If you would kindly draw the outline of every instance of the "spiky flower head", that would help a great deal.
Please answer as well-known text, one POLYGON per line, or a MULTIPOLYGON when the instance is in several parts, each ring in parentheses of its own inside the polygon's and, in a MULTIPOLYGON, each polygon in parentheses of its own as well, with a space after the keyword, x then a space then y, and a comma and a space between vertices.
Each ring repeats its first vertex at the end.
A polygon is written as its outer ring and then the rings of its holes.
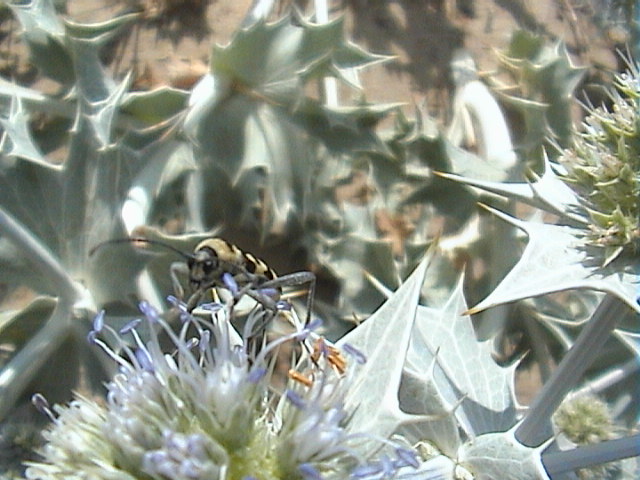
POLYGON ((592 444, 612 439, 614 435, 614 425, 611 414, 606 403, 596 397, 589 395, 567 399, 559 408, 553 418, 557 429, 563 433, 573 442, 579 445, 592 444))
POLYGON ((78 478, 106 479, 221 480, 250 480, 361 478, 395 478, 396 472, 418 462, 412 451, 399 447, 385 439, 377 439, 351 431, 344 400, 351 378, 365 358, 356 350, 345 348, 343 353, 317 337, 314 345, 308 344, 314 325, 302 326, 296 321, 298 328, 269 342, 256 342, 256 333, 275 313, 258 308, 251 313, 241 336, 231 324, 234 303, 210 305, 210 316, 205 319, 191 315, 182 304, 174 300, 174 313, 179 310, 182 323, 179 331, 174 331, 161 315, 145 301, 139 306, 144 316, 117 332, 104 324, 102 314, 97 316, 89 340, 104 350, 119 365, 119 373, 108 383, 106 403, 102 404, 79 396, 67 406, 55 406, 52 411, 39 396, 36 403, 52 417, 54 423, 45 434, 46 443, 41 452, 44 460, 28 464, 27 478, 43 480, 78 478), (282 344, 290 344, 313 353, 297 363, 286 388, 277 392, 272 381, 275 353, 282 344), (375 465, 362 451, 387 452, 384 476, 363 475, 363 467, 375 465), (142 322, 148 327, 148 339, 142 340, 142 322), (172 346, 168 351, 161 347, 164 336, 172 346), (360 448, 365 441, 372 443, 371 448, 360 448))
POLYGON ((622 254, 637 255, 640 250, 640 75, 637 65, 630 65, 629 71, 616 77, 616 90, 610 93, 611 107, 591 107, 584 122, 584 130, 576 136, 573 148, 564 152, 561 161, 568 171, 565 179, 577 192, 590 217, 589 236, 591 245, 604 248, 603 265, 608 264, 622 254))
MULTIPOLYGON (((572 442, 578 445, 596 444, 614 438, 616 427, 611 413, 606 403, 593 395, 586 395, 573 398, 568 398, 558 409, 552 418, 556 429, 563 434, 572 442)), ((618 470, 616 463, 582 469, 578 470, 578 477, 583 480, 612 478, 611 475, 618 470)))

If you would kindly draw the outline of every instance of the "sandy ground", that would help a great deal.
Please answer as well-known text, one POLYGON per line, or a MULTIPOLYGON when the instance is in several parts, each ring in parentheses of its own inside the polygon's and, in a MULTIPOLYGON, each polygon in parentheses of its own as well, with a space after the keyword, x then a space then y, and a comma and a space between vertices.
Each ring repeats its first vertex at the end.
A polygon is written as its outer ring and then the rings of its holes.
MULTIPOLYGON (((482 72, 494 71, 497 63, 495 51, 506 48, 513 30, 523 28, 542 33, 550 39, 565 42, 576 63, 582 65, 595 65, 594 71, 616 66, 611 39, 595 29, 591 21, 592 10, 584 6, 590 2, 573 2, 566 0, 444 0, 345 0, 332 2, 330 18, 345 14, 349 34, 355 42, 375 53, 395 56, 394 60, 363 72, 362 81, 367 99, 374 102, 400 102, 410 104, 426 100, 431 112, 446 123, 452 91, 448 65, 455 50, 462 47, 471 52, 482 72)), ((109 18, 116 12, 135 4, 146 8, 147 19, 140 21, 140 30, 131 33, 121 52, 125 52, 118 66, 123 70, 131 66, 133 56, 137 57, 138 72, 147 74, 143 80, 149 87, 170 82, 185 87, 203 72, 213 43, 226 43, 237 28, 251 4, 249 0, 143 0, 138 2, 110 0, 68 0, 68 10, 70 18, 93 22, 109 18), (169 4, 178 5, 174 11, 161 10, 169 4)))

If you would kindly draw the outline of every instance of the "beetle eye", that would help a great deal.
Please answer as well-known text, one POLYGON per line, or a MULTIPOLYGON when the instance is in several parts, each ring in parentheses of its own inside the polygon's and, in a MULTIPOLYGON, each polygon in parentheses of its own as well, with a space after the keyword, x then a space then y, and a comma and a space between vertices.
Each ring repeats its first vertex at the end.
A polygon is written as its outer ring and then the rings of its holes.
POLYGON ((202 263, 202 267, 203 271, 206 275, 211 274, 215 267, 213 260, 207 260, 202 263))

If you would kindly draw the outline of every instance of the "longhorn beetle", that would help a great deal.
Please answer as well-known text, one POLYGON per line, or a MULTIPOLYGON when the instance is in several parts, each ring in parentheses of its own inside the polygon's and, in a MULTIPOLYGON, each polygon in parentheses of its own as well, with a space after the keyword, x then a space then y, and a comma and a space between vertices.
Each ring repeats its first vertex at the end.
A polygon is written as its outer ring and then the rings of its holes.
POLYGON ((160 246, 180 255, 186 262, 175 262, 171 265, 170 274, 178 296, 183 297, 184 293, 178 277, 179 273, 186 274, 193 291, 187 302, 187 311, 192 312, 206 291, 217 286, 230 290, 229 281, 225 279, 225 274, 229 274, 239 288, 234 297, 239 298, 245 293, 272 312, 276 312, 276 304, 282 287, 308 284, 306 324, 309 323, 315 288, 315 275, 311 272, 305 271, 288 274, 280 277, 260 259, 221 238, 214 237, 203 240, 196 247, 193 253, 186 253, 164 242, 143 238, 134 237, 108 240, 95 246, 89 253, 90 256, 103 246, 116 243, 143 243, 160 246), (264 292, 270 289, 276 290, 276 295, 269 295, 264 292))

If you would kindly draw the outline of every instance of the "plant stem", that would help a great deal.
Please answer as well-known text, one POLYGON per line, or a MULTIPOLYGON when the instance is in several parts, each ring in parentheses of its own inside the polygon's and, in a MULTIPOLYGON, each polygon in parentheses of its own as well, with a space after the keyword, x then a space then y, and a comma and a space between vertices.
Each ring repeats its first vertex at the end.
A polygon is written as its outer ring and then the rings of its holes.
POLYGON ((624 380, 632 375, 637 375, 636 371, 640 369, 640 362, 636 357, 626 362, 622 365, 606 373, 595 378, 583 387, 572 394, 578 396, 591 394, 593 395, 597 395, 613 385, 624 380))
POLYGON ((515 435, 519 442, 530 447, 538 446, 551 436, 551 417, 560 403, 581 378, 607 340, 621 317, 629 312, 629 307, 619 299, 611 294, 607 294, 597 308, 589 322, 582 330, 571 349, 567 353, 542 389, 536 397, 523 421, 517 429, 515 435))
MULTIPOLYGON (((327 77, 323 79, 325 104, 329 107, 337 107, 339 103, 338 96, 338 87, 336 78, 332 77, 327 77)), ((324 24, 329 22, 329 7, 326 0, 314 0, 316 21, 320 24, 324 24)))
POLYGON ((26 344, 0 371, 0 420, 4 419, 27 389, 43 366, 71 333, 72 303, 60 299, 51 316, 47 322, 26 344))
POLYGON ((55 293, 70 300, 75 299, 78 295, 77 288, 65 269, 54 255, 30 232, 8 213, 0 207, 0 232, 8 239, 16 245, 25 253, 25 257, 35 268, 55 293))
POLYGON ((582 446, 571 450, 543 453, 542 460, 546 471, 548 475, 559 474, 572 471, 577 469, 600 465, 622 459, 636 456, 640 456, 640 434, 632 436, 603 442, 596 444, 582 446))

